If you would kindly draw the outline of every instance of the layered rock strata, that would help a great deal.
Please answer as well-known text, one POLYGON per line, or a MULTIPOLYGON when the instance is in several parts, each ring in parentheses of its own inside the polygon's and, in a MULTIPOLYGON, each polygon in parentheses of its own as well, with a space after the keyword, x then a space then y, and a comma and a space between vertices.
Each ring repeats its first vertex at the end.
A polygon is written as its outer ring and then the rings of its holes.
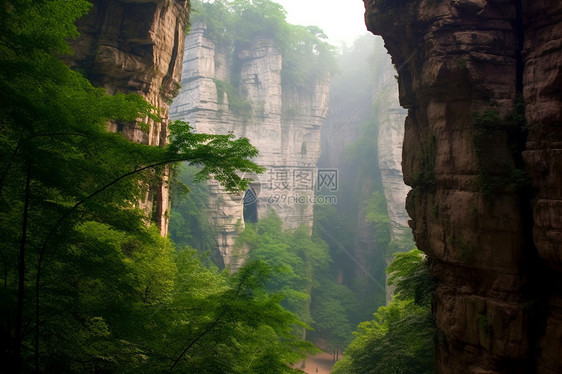
POLYGON ((266 39, 255 40, 249 48, 237 51, 234 57, 205 37, 205 25, 200 24, 194 26, 185 43, 182 88, 170 111, 171 117, 189 122, 197 131, 214 134, 233 134, 237 137, 246 137, 261 151, 254 161, 268 169, 261 176, 251 176, 254 180, 246 196, 246 204, 243 196, 228 194, 211 182, 210 214, 219 232, 218 245, 226 266, 234 270, 242 263, 246 255, 245 250, 234 251, 234 239, 244 225, 244 205, 246 205, 246 218, 259 219, 272 209, 280 216, 287 228, 296 228, 302 224, 312 227, 314 187, 318 174, 316 165, 320 152, 320 127, 326 116, 329 85, 329 76, 324 77, 313 82, 306 88, 289 87, 282 84, 282 56, 272 40, 266 39), (233 91, 232 62, 239 67, 236 87, 233 91))
MULTIPOLYGON (((93 85, 104 87, 110 95, 117 92, 130 93, 139 93, 152 105, 160 110, 161 123, 147 119, 150 126, 148 132, 144 132, 137 125, 112 123, 110 130, 123 132, 130 140, 145 144, 163 146, 167 144, 168 132, 168 113, 171 100, 178 92, 181 77, 182 55, 185 31, 188 25, 189 7, 189 0, 94 0, 92 10, 78 22, 80 37, 72 43, 74 52, 72 65, 84 73, 93 85)), ((146 200, 141 203, 144 210, 153 214, 152 220, 157 223, 163 236, 167 234, 169 210, 169 195, 166 175, 160 184, 149 187, 146 200)))
POLYGON ((433 307, 439 334, 437 338, 436 368, 438 373, 562 373, 562 361, 559 354, 562 350, 562 276, 562 220, 561 133, 562 113, 562 5, 559 1, 471 0, 423 0, 409 1, 365 0, 367 25, 372 32, 382 35, 399 73, 400 101, 408 109, 403 155, 403 170, 406 183, 414 188, 406 201, 417 246, 429 256, 431 269, 438 282, 433 307))

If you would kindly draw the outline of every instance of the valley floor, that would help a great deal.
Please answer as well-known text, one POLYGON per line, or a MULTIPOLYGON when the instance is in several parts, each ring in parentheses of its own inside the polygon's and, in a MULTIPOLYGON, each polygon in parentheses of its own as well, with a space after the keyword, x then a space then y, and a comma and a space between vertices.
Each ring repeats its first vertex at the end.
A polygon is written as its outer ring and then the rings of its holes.
MULTIPOLYGON (((335 362, 331 353, 323 352, 317 355, 313 356, 306 359, 304 367, 303 367, 301 362, 294 367, 298 368, 307 374, 327 374, 331 373, 335 362)), ((341 360, 341 354, 340 357, 341 360)))

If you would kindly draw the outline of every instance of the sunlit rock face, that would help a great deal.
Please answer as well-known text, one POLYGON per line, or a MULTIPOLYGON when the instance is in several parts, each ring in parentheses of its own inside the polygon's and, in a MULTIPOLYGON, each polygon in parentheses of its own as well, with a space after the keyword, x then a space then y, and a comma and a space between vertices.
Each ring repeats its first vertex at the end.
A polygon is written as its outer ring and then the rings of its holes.
MULTIPOLYGON (((72 43, 74 53, 71 63, 74 67, 83 72, 93 85, 104 87, 110 95, 117 92, 132 93, 140 93, 151 104, 160 109, 161 122, 156 123, 149 119, 149 131, 145 132, 135 126, 127 124, 110 124, 112 130, 123 132, 130 139, 139 143, 163 146, 167 144, 169 103, 178 92, 181 76, 182 55, 185 31, 189 15, 189 2, 185 0, 129 0, 123 1, 101 0, 92 0, 93 6, 90 12, 78 22, 80 37, 72 43)), ((152 219, 157 223, 163 236, 167 235, 169 211, 169 193, 165 176, 161 184, 149 187, 146 200, 142 204, 145 211, 154 215, 152 219)))
POLYGON ((562 361, 559 354, 562 350, 562 275, 562 178, 561 127, 562 121, 562 4, 558 1, 473 1, 423 0, 409 1, 365 0, 367 25, 373 33, 381 35, 398 69, 401 105, 408 109, 402 163, 405 181, 413 188, 408 197, 407 207, 417 245, 428 254, 438 285, 433 306, 438 328, 436 366, 438 373, 562 373, 562 361))
MULTIPOLYGON (((320 127, 326 116, 329 85, 329 76, 314 81, 305 89, 289 88, 282 83, 282 57, 272 40, 262 39, 254 41, 250 48, 240 51, 234 58, 240 69, 238 97, 230 97, 223 84, 232 80, 227 53, 204 36, 205 25, 194 25, 185 43, 182 88, 170 111, 170 117, 189 122, 199 132, 215 134, 232 134, 237 137, 247 137, 260 152, 254 161, 268 169, 261 176, 253 176, 252 189, 256 196, 256 203, 246 207, 247 212, 255 208, 255 218, 260 219, 272 208, 280 217, 286 228, 295 228, 301 225, 312 227, 314 186, 317 176, 316 164, 320 151, 320 127)), ((218 186, 211 182, 210 214, 219 232, 218 243, 225 265, 234 271, 243 262, 246 254, 244 249, 234 250, 234 239, 244 224, 244 211, 243 196, 235 196, 226 193, 218 186)))

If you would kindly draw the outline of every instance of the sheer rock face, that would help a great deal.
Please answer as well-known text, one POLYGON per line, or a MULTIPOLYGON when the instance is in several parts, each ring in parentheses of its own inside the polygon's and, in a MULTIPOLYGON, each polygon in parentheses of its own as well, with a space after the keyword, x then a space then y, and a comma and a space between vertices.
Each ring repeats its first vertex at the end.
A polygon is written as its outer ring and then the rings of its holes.
MULTIPOLYGON (((72 42, 74 51, 72 65, 86 75, 95 86, 103 86, 111 95, 117 92, 132 93, 140 93, 151 104, 160 109, 161 123, 150 122, 149 132, 144 132, 138 127, 128 124, 111 124, 109 129, 122 132, 130 139, 140 143, 163 146, 167 144, 169 103, 178 91, 181 75, 182 55, 185 31, 188 20, 188 0, 94 0, 92 10, 78 22, 80 37, 72 42)), ((148 213, 155 211, 156 216, 151 218, 157 222, 164 237, 167 233, 169 201, 168 189, 165 176, 161 184, 156 186, 150 186, 146 201, 141 204, 148 213)))
POLYGON ((403 170, 406 183, 413 187, 406 203, 417 245, 427 253, 438 284, 433 307, 438 328, 436 366, 438 373, 562 373, 562 361, 559 354, 562 350, 562 301, 561 296, 562 244, 562 133, 560 129, 562 122, 562 4, 558 1, 417 0, 413 1, 365 0, 367 25, 373 33, 382 35, 399 73, 401 105, 409 109, 403 151, 403 170), (526 175, 531 177, 533 188, 528 188, 526 175))
POLYGON ((395 78, 396 71, 392 65, 389 57, 385 54, 378 69, 380 73, 377 78, 375 99, 377 110, 376 116, 379 123, 378 146, 378 153, 379 165, 391 228, 391 239, 401 239, 408 226, 408 217, 405 207, 405 200, 410 188, 404 183, 401 167, 404 132, 404 123, 407 112, 399 105, 398 90, 395 78))
MULTIPOLYGON (((314 184, 317 173, 316 165, 320 152, 320 127, 326 116, 329 84, 329 77, 318 80, 305 89, 289 88, 281 83, 282 57, 271 40, 256 40, 250 48, 238 52, 235 58, 240 67, 238 98, 230 97, 227 89, 221 88, 231 80, 228 53, 205 37, 205 25, 195 25, 185 43, 182 88, 170 111, 171 118, 189 122, 197 131, 214 134, 232 133, 237 137, 246 137, 261 151, 254 161, 268 169, 263 175, 251 176, 254 180, 250 187, 258 199, 246 209, 256 209, 257 218, 264 217, 271 208, 280 216, 287 228, 295 228, 303 224, 312 227, 314 184)), ((219 231, 218 244, 226 266, 234 271, 243 262, 246 254, 244 248, 234 252, 234 239, 244 224, 244 210, 243 197, 225 193, 219 186, 211 183, 210 215, 219 231)))

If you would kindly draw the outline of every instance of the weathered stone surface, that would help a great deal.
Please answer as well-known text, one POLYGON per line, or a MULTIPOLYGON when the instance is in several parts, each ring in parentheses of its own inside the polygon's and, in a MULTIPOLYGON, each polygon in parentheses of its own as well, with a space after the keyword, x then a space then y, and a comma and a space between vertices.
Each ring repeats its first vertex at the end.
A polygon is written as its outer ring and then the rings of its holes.
MULTIPOLYGON (((138 127, 127 124, 112 124, 110 128, 115 131, 121 131, 130 139, 140 143, 163 146, 167 143, 169 103, 178 91, 181 72, 184 31, 188 22, 189 4, 188 0, 129 0, 125 1, 107 0, 92 0, 93 8, 85 17, 78 22, 80 37, 73 42, 74 55, 71 64, 85 73, 94 86, 102 86, 111 94, 118 92, 130 93, 134 92, 142 94, 148 102, 159 109, 162 122, 156 123, 149 121, 149 132, 144 132, 138 127)), ((149 213, 153 211, 153 204, 157 204, 155 220, 159 226, 163 236, 167 234, 169 201, 169 194, 166 175, 160 185, 150 186, 146 201, 142 203, 144 209, 149 213)))
POLYGON ((382 36, 398 70, 401 105, 408 108, 402 165, 406 183, 413 187, 407 203, 416 243, 430 258, 431 268, 438 281, 434 311, 440 334, 437 345, 436 368, 439 373, 562 373, 561 349, 561 295, 562 190, 561 161, 562 5, 555 1, 519 1, 513 0, 477 1, 421 0, 413 1, 365 0, 367 25, 371 31, 382 36), (525 187, 525 172, 532 177, 532 192, 525 187), (521 97, 524 101, 524 114, 521 110, 521 97))
POLYGON ((404 123, 407 112, 400 106, 398 96, 398 89, 395 78, 396 71, 392 65, 389 56, 385 55, 377 69, 380 73, 376 85, 378 89, 374 99, 377 109, 376 118, 379 124, 378 145, 378 157, 384 193, 387 203, 387 209, 390 222, 392 239, 401 239, 405 230, 408 226, 409 218, 405 209, 406 197, 410 188, 404 183, 401 166, 402 156, 402 145, 404 137, 404 123))
POLYGON ((562 104, 562 3, 555 1, 541 1, 527 3, 525 23, 525 68, 523 77, 524 95, 529 131, 527 146, 524 157, 532 174, 534 187, 538 190, 533 204, 534 222, 534 240, 540 255, 550 266, 562 272, 562 104))
MULTIPOLYGON (((231 80, 227 54, 204 36, 205 25, 195 25, 185 43, 182 88, 170 111, 171 118, 188 121, 197 131, 215 134, 231 133, 238 137, 246 137, 261 151, 254 161, 268 169, 265 174, 253 176, 254 182, 250 185, 257 196, 257 217, 263 217, 271 208, 281 217, 286 228, 295 228, 303 224, 312 227, 313 217, 313 186, 317 173, 316 165, 320 152, 320 127, 327 114, 329 80, 327 76, 314 82, 306 89, 283 87, 281 78, 282 56, 270 39, 255 40, 251 47, 237 53, 237 61, 240 65, 240 99, 248 104, 244 109, 226 92, 221 92, 216 87, 231 80)), ((242 196, 231 196, 213 184, 210 205, 210 214, 219 232, 219 248, 226 266, 234 270, 242 263, 245 255, 244 248, 234 253, 234 238, 244 225, 242 196)))

